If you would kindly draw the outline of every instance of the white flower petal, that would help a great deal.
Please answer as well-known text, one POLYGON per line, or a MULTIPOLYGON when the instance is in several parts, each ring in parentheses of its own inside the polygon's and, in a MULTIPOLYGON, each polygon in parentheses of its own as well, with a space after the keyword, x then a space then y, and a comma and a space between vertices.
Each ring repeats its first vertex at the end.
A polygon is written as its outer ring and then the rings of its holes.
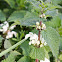
POLYGON ((3 26, 2 29, 3 27, 3 33, 4 33, 8 30, 7 26, 3 26))
POLYGON ((36 44, 36 41, 34 40, 31 41, 32 44, 36 44))
POLYGON ((49 61, 46 57, 45 60, 40 60, 40 62, 50 62, 50 59, 49 61))
POLYGON ((31 38, 33 35, 33 33, 31 32, 29 32, 31 38))
POLYGON ((16 38, 17 33, 14 31, 12 31, 12 33, 16 38))
POLYGON ((45 45, 47 45, 46 41, 44 44, 45 45))
POLYGON ((9 25, 7 21, 6 20, 4 23, 4 27, 5 25, 8 29, 9 25))
POLYGON ((36 25, 39 25, 39 22, 36 22, 36 25))
POLYGON ((5 21, 2 28, 3 28, 3 33, 5 33, 8 29, 9 25, 7 21, 5 21))
POLYGON ((42 23, 42 29, 46 29, 46 25, 42 23))
POLYGON ((27 38, 30 37, 30 34, 26 34, 25 37, 25 39, 29 39, 27 38))
POLYGON ((13 36, 12 32, 9 31, 7 34, 6 39, 12 38, 13 36))
POLYGON ((38 16, 42 18, 43 18, 43 15, 38 16))
POLYGON ((44 18, 45 16, 44 12, 43 14, 42 14, 44 18))
POLYGON ((29 46, 30 45, 33 43, 29 42, 29 46))
POLYGON ((40 43, 40 41, 39 41, 36 42, 38 46, 40 43))
POLYGON ((41 44, 40 47, 43 47, 45 45, 41 44))
POLYGON ((15 28, 17 26, 15 25, 13 26, 11 26, 10 29, 11 30, 15 28))
POLYGON ((38 35, 34 34, 30 37, 30 40, 38 40, 38 35))

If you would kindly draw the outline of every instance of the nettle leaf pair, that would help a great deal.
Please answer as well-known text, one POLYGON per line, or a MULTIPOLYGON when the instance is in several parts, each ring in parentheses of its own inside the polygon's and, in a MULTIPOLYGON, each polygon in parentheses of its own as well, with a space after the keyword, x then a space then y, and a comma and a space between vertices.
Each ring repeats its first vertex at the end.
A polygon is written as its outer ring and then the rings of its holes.
MULTIPOLYGON (((49 53, 51 50, 55 58, 56 57, 57 59, 59 52, 59 35, 57 31, 53 28, 52 27, 48 27, 48 28, 45 29, 47 30, 41 31, 41 34, 47 43, 47 45, 39 48, 38 49, 35 45, 35 47, 31 45, 29 47, 29 41, 25 41, 25 42, 21 44, 21 48, 23 49, 23 53, 25 56, 29 56, 33 59, 35 59, 44 60, 45 58, 45 57, 49 59, 48 51, 49 53)), ((37 34, 37 30, 33 30, 32 32, 37 34), (34 31, 36 32, 33 32, 34 31)), ((21 60, 21 59, 20 58, 20 60, 21 60)))
MULTIPOLYGON (((47 56, 48 57, 47 55, 48 55, 48 53, 49 51, 52 51, 53 55, 57 58, 59 53, 59 38, 60 36, 59 36, 58 32, 53 28, 52 27, 47 27, 45 30, 41 31, 41 34, 43 38, 45 39, 45 41, 48 45, 44 46, 41 47, 41 48, 37 48, 37 47, 29 47, 26 45, 27 47, 25 48, 25 46, 23 47, 23 46, 21 46, 24 52, 23 52, 26 55, 27 52, 31 58, 35 59, 44 60, 45 57, 47 56), (48 48, 49 49, 49 51, 45 48, 49 46, 50 48, 48 48), (28 49, 27 51, 26 49, 28 49), (32 48, 30 49, 30 48, 32 48), (47 52, 47 54, 46 53, 47 52), (28 47, 28 48, 27 47, 28 47), (28 53, 29 52, 29 53, 28 53)), ((29 45, 34 44, 35 45, 36 43, 34 43, 34 41, 30 41, 29 45)), ((30 33, 29 34, 27 34, 27 37, 30 37, 30 33)), ((39 34, 36 31, 34 33, 39 34)), ((33 36, 35 38, 33 33, 33 36)), ((32 40, 32 37, 31 37, 32 40)), ((32 35, 32 33, 31 34, 32 35)), ((25 43, 26 44, 26 43, 25 43)), ((39 43, 38 43, 39 44, 39 43)))

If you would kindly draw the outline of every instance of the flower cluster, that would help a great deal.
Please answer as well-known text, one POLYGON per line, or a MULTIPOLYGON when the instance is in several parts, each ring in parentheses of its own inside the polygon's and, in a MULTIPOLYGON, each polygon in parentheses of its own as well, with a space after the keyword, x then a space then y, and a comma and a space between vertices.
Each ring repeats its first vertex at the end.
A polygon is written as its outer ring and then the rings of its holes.
POLYGON ((46 25, 43 23, 41 23, 41 26, 39 22, 36 22, 36 29, 41 30, 46 29, 46 25))
POLYGON ((46 17, 44 13, 38 17, 43 18, 47 19, 46 18, 46 17))
POLYGON ((34 46, 38 46, 42 47, 47 44, 44 39, 44 37, 43 39, 41 35, 40 38, 40 42, 38 39, 38 35, 36 34, 31 33, 33 32, 29 32, 29 34, 26 34, 25 38, 26 40, 29 36, 30 38, 30 40, 29 45, 33 44, 34 46))
POLYGON ((40 60, 40 62, 50 62, 50 60, 45 57, 45 60, 40 60))
POLYGON ((16 36, 16 32, 14 31, 10 31, 16 27, 16 25, 9 27, 9 25, 7 21, 6 21, 2 24, 0 24, 0 27, 3 27, 1 28, 0 29, 0 32, 3 32, 3 34, 6 34, 6 39, 12 38, 14 34, 15 38, 16 36))

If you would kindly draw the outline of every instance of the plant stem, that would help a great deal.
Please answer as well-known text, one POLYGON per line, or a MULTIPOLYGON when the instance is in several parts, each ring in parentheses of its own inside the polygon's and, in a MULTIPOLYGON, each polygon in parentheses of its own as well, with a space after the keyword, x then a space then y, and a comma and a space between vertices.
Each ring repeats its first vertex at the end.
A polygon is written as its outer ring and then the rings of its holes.
MULTIPOLYGON (((38 35, 38 39, 40 42, 40 31, 41 33, 40 29, 38 35)), ((35 62, 39 62, 39 60, 37 58, 35 62)), ((42 22, 41 20, 40 23, 40 27, 42 23, 42 22)))
POLYGON ((1 57, 13 49, 22 43, 26 40, 28 39, 24 39, 20 41, 11 47, 0 53, 0 57, 1 57))
POLYGON ((35 62, 39 62, 39 60, 37 58, 35 62))

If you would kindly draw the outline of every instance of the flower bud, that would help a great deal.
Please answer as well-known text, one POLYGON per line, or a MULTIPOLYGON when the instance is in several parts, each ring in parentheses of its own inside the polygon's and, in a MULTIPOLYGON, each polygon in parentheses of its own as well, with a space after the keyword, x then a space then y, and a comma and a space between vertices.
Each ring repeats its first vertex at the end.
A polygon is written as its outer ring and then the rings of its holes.
POLYGON ((36 22, 36 25, 39 25, 39 22, 36 22))

